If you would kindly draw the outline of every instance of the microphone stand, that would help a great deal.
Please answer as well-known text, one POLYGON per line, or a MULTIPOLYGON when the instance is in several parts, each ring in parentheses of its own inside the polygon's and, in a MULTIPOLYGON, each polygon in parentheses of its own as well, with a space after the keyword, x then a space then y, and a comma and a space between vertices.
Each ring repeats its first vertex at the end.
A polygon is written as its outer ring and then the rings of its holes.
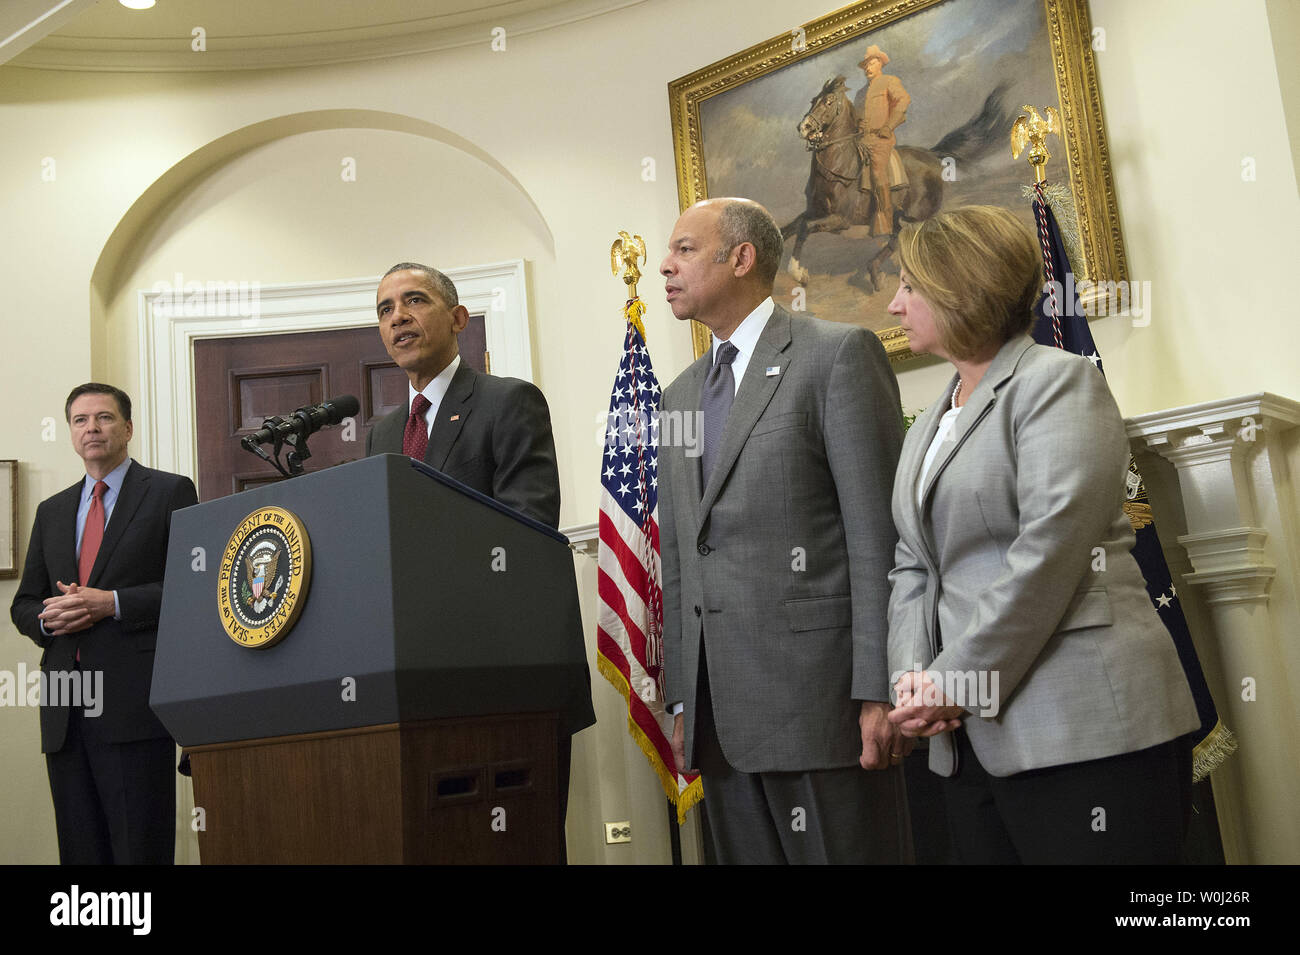
POLYGON ((312 456, 307 444, 307 435, 295 433, 285 439, 286 443, 294 448, 287 454, 287 460, 289 471, 289 476, 299 476, 304 472, 303 462, 312 456))
POLYGON ((312 456, 307 444, 306 435, 294 432, 282 439, 280 433, 280 427, 286 422, 282 416, 274 416, 263 420, 263 428, 269 429, 273 437, 272 452, 269 456, 257 442, 253 441, 251 435, 247 435, 241 439, 241 447, 271 464, 284 478, 292 478, 304 473, 303 462, 312 456), (280 463, 281 448, 286 444, 292 448, 287 456, 288 470, 280 463))

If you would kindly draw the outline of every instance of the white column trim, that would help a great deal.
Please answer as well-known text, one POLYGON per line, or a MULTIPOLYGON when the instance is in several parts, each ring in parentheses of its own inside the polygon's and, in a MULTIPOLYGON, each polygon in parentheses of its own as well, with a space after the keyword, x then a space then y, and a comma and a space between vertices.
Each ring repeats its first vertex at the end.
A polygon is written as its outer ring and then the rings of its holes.
POLYGON ((1185 577, 1188 583, 1203 586, 1209 603, 1266 602, 1277 569, 1266 557, 1267 530, 1260 526, 1250 461, 1282 432, 1300 423, 1300 403, 1269 393, 1257 393, 1137 416, 1127 420, 1128 437, 1176 465, 1188 532, 1176 538, 1187 552, 1193 571, 1185 577))
POLYGON ((570 547, 576 552, 585 556, 593 558, 597 557, 598 539, 598 524, 593 522, 583 524, 573 525, 560 530, 569 540, 570 547))
POLYGON ((1212 782, 1227 863, 1293 863, 1300 855, 1300 821, 1295 812, 1293 767, 1300 762, 1300 745, 1292 731, 1300 717, 1300 646, 1295 640, 1300 613, 1296 581, 1300 579, 1300 526, 1295 489, 1287 459, 1291 436, 1284 433, 1300 423, 1300 403, 1269 393, 1258 393, 1135 417, 1127 422, 1127 432, 1137 455, 1152 452, 1173 464, 1177 483, 1167 484, 1162 498, 1148 485, 1153 508, 1184 532, 1177 537, 1192 566, 1182 577, 1191 592, 1183 605, 1222 721, 1242 741, 1239 750, 1213 773, 1212 782))

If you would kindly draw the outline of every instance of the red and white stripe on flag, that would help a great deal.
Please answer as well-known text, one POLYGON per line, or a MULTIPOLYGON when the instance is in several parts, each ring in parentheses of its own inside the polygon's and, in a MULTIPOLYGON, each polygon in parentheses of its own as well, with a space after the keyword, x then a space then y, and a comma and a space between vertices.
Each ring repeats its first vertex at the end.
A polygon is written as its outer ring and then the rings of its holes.
POLYGON ((605 447, 602 459, 598 557, 598 669, 627 701, 629 731, 649 761, 670 800, 677 806, 679 823, 703 793, 698 776, 677 773, 670 747, 672 718, 663 711, 662 612, 657 494, 658 419, 660 391, 645 343, 638 329, 629 321, 623 354, 613 387, 605 429, 605 447))

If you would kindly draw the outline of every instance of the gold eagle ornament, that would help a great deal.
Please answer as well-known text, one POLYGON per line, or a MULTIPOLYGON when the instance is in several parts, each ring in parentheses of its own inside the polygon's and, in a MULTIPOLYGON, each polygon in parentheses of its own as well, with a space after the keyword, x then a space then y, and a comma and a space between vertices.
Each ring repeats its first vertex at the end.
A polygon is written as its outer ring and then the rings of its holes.
POLYGON ((1029 146, 1028 160, 1034 168, 1036 182, 1045 181, 1045 165, 1050 156, 1045 144, 1046 136, 1050 134, 1060 137, 1062 133, 1062 124, 1058 113, 1052 105, 1045 108, 1046 119, 1039 115, 1035 107, 1026 105, 1021 109, 1030 115, 1017 117, 1012 126, 1010 137, 1013 158, 1019 158, 1027 145, 1029 146))
POLYGON ((638 298, 636 285, 642 274, 637 265, 638 258, 643 263, 646 259, 647 253, 643 238, 639 235, 632 235, 620 229, 619 236, 612 245, 610 254, 611 258, 611 269, 614 276, 619 274, 621 264, 625 270, 622 279, 628 287, 628 300, 638 298))

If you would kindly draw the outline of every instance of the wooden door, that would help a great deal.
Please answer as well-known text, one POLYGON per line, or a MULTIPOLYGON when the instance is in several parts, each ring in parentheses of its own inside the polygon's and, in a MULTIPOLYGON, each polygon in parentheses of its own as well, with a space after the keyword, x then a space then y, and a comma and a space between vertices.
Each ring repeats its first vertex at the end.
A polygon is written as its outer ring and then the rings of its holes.
MULTIPOLYGON (((284 479, 273 467, 240 447, 240 438, 261 428, 263 420, 348 393, 356 396, 361 404, 352 439, 345 441, 344 427, 330 427, 310 437, 311 456, 304 466, 308 473, 365 456, 366 435, 377 421, 407 400, 407 375, 389 359, 375 325, 360 328, 318 332, 197 340, 194 345, 199 500, 206 501, 284 479)), ((458 339, 462 360, 483 372, 486 360, 484 319, 475 315, 458 339)))

